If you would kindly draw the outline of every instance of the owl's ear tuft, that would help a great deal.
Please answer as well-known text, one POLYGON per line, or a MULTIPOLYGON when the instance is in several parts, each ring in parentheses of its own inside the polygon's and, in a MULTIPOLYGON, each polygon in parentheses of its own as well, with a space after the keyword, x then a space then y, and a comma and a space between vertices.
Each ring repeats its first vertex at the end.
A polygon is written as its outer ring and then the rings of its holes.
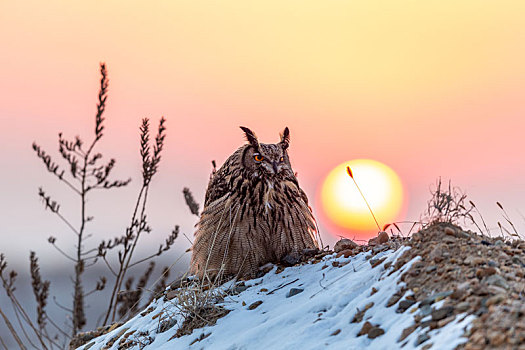
POLYGON ((250 130, 250 129, 246 127, 240 126, 240 127, 244 132, 247 140, 254 148, 258 149, 259 145, 259 143, 257 138, 254 132, 250 130))
POLYGON ((286 150, 289 146, 290 139, 290 135, 288 127, 285 127, 284 131, 280 134, 281 138, 280 144, 281 144, 283 149, 286 150))

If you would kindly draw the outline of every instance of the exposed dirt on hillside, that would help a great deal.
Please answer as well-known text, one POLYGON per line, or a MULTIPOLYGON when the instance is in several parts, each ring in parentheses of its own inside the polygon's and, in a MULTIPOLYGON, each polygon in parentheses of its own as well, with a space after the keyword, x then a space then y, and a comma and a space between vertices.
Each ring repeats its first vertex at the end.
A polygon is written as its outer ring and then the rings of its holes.
MULTIPOLYGON (((407 285, 407 290, 403 290, 389 302, 397 302, 405 292, 410 291, 414 294, 404 298, 409 301, 404 304, 408 310, 415 302, 420 302, 418 315, 414 317, 415 321, 414 326, 404 332, 405 337, 419 327, 433 329, 441 327, 455 319, 458 315, 466 313, 478 316, 467 335, 470 340, 458 348, 465 349, 525 349, 525 242, 519 240, 511 241, 481 236, 450 224, 441 223, 433 225, 414 234, 410 240, 405 243, 412 247, 396 264, 396 269, 417 256, 422 257, 402 278, 407 285), (435 303, 442 300, 438 309, 435 303)), ((426 341, 423 336, 422 343, 426 341)))

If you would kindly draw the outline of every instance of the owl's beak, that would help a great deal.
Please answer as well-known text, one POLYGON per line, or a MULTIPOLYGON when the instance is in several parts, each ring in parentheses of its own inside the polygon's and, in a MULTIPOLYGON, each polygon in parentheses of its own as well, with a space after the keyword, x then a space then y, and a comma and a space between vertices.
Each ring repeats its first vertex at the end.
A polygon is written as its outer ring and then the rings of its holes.
POLYGON ((277 166, 278 166, 277 162, 273 161, 275 162, 272 162, 273 169, 275 174, 277 174, 278 170, 277 166))

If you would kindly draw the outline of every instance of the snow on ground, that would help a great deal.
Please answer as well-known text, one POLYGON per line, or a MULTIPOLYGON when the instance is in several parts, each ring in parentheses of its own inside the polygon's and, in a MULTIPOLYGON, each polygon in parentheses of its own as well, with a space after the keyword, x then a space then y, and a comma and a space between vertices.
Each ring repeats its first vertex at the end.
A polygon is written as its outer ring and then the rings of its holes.
POLYGON ((322 262, 288 268, 277 274, 275 268, 261 278, 246 281, 247 289, 236 295, 228 296, 221 304, 232 312, 217 320, 215 325, 193 330, 192 334, 177 338, 173 337, 183 320, 176 302, 177 298, 170 300, 159 299, 150 305, 153 310, 144 316, 138 315, 123 325, 79 348, 83 350, 119 349, 119 339, 129 333, 128 340, 138 340, 131 349, 265 349, 365 349, 419 349, 432 343, 434 349, 454 349, 458 344, 466 342, 467 338, 461 336, 475 317, 460 315, 452 322, 443 327, 429 332, 430 339, 418 345, 417 338, 424 333, 419 328, 402 341, 397 342, 403 330, 413 324, 418 304, 414 305, 403 313, 396 313, 397 304, 386 308, 387 299, 405 284, 399 280, 401 276, 419 258, 415 258, 397 271, 392 272, 396 260, 408 247, 378 253, 373 259, 387 258, 384 262, 373 268, 368 258, 369 252, 347 258, 331 255, 324 257, 322 262), (374 339, 357 335, 366 321, 378 326, 386 332, 374 339), (373 303, 359 323, 350 323, 356 313, 373 303), (168 330, 160 329, 166 317, 176 324, 168 330), (288 296, 291 288, 303 289, 299 294, 288 296), (248 306, 257 301, 263 302, 251 311, 248 306), (373 288, 378 292, 372 293, 373 288))

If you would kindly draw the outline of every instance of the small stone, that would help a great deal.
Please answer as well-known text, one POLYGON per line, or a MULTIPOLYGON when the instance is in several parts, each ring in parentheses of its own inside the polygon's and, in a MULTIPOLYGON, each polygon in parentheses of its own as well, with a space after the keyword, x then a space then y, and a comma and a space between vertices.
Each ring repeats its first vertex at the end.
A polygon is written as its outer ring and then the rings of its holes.
POLYGON ((344 250, 353 249, 359 246, 358 245, 358 244, 349 239, 345 238, 344 238, 340 240, 334 245, 334 252, 338 253, 344 250))
POLYGON ((506 294, 507 290, 501 287, 495 286, 496 285, 492 285, 487 287, 488 294, 494 294, 492 295, 502 294, 506 294))
POLYGON ((379 291, 374 287, 372 287, 370 295, 371 296, 379 291))
POLYGON ((373 268, 374 268, 380 264, 387 259, 385 258, 387 257, 382 257, 384 258, 376 259, 370 259, 369 261, 372 267, 373 268))
POLYGON ((395 304, 401 299, 401 295, 395 294, 391 296, 387 302, 386 306, 389 307, 390 307, 395 304))
POLYGON ((437 245, 439 246, 434 247, 429 255, 429 258, 435 262, 438 263, 442 261, 443 259, 443 251, 441 247, 441 246, 437 245))
POLYGON ((481 268, 476 270, 476 277, 481 278, 492 275, 496 273, 496 269, 493 267, 488 267, 486 268, 481 268))
POLYGON ((444 232, 446 235, 455 236, 456 234, 455 230, 449 227, 446 227, 444 231, 444 232))
POLYGON ((418 346, 426 341, 430 339, 430 336, 426 333, 419 335, 416 340, 415 345, 418 346))
POLYGON ((363 325, 361 329, 358 334, 358 336, 362 336, 363 335, 368 334, 369 330, 374 327, 373 326, 370 322, 366 321, 363 325))
POLYGON ((482 282, 489 285, 494 285, 508 290, 509 286, 507 282, 503 277, 499 275, 494 274, 485 278, 482 282))
POLYGON ((380 232, 377 238, 378 238, 378 243, 381 244, 385 243, 389 241, 389 236, 386 232, 382 231, 383 232, 380 232))
POLYGON ((472 263, 475 265, 481 265, 485 263, 485 259, 484 261, 483 258, 478 258, 480 257, 472 259, 472 263))
POLYGON ((338 253, 337 253, 336 257, 338 257, 345 256, 343 257, 347 258, 351 256, 355 255, 354 251, 351 249, 345 249, 347 250, 343 250, 338 253))
POLYGON ((502 294, 498 294, 489 298, 486 302, 486 306, 488 307, 492 305, 496 305, 500 303, 506 299, 506 295, 502 294))
POLYGON ((167 292, 166 297, 167 300, 171 300, 175 298, 178 294, 179 293, 175 290, 171 290, 167 292))
POLYGON ((414 302, 416 301, 412 300, 405 299, 400 302, 396 311, 396 313, 402 313, 412 306, 412 305, 416 303, 414 302))
POLYGON ((375 254, 379 253, 380 252, 385 251, 389 249, 389 246, 386 244, 380 244, 372 248, 372 253, 375 254))
POLYGON ((489 260, 488 262, 488 266, 493 267, 498 267, 498 263, 492 260, 489 260))
POLYGON ((506 339, 506 335, 504 333, 497 331, 490 331, 489 333, 488 331, 487 337, 490 343, 490 345, 495 346, 500 346, 504 343, 506 339))
POLYGON ((448 244, 449 243, 456 243, 457 241, 454 237, 450 236, 446 236, 444 237, 443 237, 441 241, 448 244))
POLYGON ((370 246, 374 246, 378 244, 378 240, 377 237, 375 237, 373 238, 368 241, 368 245, 370 246))
POLYGON ((401 335, 399 339, 398 338, 398 342, 400 342, 407 338, 409 335, 413 333, 413 332, 417 327, 417 325, 415 324, 413 325, 408 327, 403 330, 401 335))
MULTIPOLYGON (((481 344, 485 345, 485 335, 480 331, 475 331, 470 337, 470 342, 474 344, 481 344)), ((476 349, 478 348, 473 348, 476 349)))
POLYGON ((518 257, 517 256, 513 256, 512 261, 514 263, 521 267, 525 267, 525 263, 518 257))
POLYGON ((462 299, 466 292, 464 289, 455 289, 451 295, 449 296, 453 299, 458 300, 462 299))
POLYGON ((366 311, 372 307, 374 306, 374 302, 369 302, 369 303, 365 305, 364 310, 366 311))
POLYGON ((480 265, 484 263, 484 259, 483 259, 479 257, 475 257, 471 255, 472 256, 468 256, 463 262, 463 264, 468 265, 480 265))
POLYGON ((431 273, 437 270, 437 266, 435 265, 430 265, 432 266, 427 266, 429 267, 425 268, 425 272, 430 273, 431 273))
POLYGON ((356 314, 354 316, 351 321, 351 323, 357 323, 361 322, 367 310, 371 308, 374 304, 375 303, 371 302, 366 305, 365 306, 362 310, 358 309, 357 310, 356 314))
POLYGON ((456 233, 456 237, 463 238, 463 239, 468 238, 471 236, 466 232, 462 231, 460 231, 456 233))
POLYGON ((411 240, 420 241, 422 238, 422 234, 419 232, 417 232, 413 234, 411 238, 413 239, 411 240))
MULTIPOLYGON (((162 311, 156 314, 152 317, 152 320, 154 320, 158 318, 163 315, 164 312, 162 311)), ((112 330, 111 328, 108 332, 112 331, 112 330)))
POLYGON ((264 274, 268 273, 270 271, 274 268, 275 265, 271 263, 268 263, 264 265, 260 267, 259 266, 259 271, 260 271, 264 274))
POLYGON ((291 288, 287 294, 286 297, 288 298, 296 295, 303 292, 305 290, 301 288, 291 288))
POLYGON ((268 292, 268 289, 266 288, 262 288, 261 287, 260 292, 268 292))
POLYGON ((368 334, 368 338, 373 339, 377 338, 377 337, 382 335, 386 332, 384 330, 379 327, 375 326, 369 330, 367 334, 368 334))
POLYGON ((293 266, 301 262, 301 256, 298 254, 290 253, 292 254, 288 254, 280 261, 286 266, 293 266))
POLYGON ((241 293, 242 292, 249 288, 246 285, 242 284, 239 285, 237 285, 232 288, 232 292, 235 294, 241 293))
POLYGON ((464 290, 469 288, 470 286, 470 282, 466 281, 465 282, 458 284, 457 287, 458 290, 464 290))
POLYGON ((438 321, 437 323, 437 327, 439 328, 443 327, 454 320, 455 318, 455 316, 453 315, 438 321))
POLYGON ((425 317, 431 314, 432 310, 431 306, 429 305, 424 305, 419 308, 420 310, 420 315, 424 317, 425 317))
POLYGON ((155 308, 153 307, 149 307, 149 308, 142 312, 141 315, 142 316, 144 317, 145 316, 155 310, 155 308))
POLYGON ((491 287, 489 286, 483 285, 479 285, 479 286, 475 288, 472 292, 472 294, 480 296, 484 296, 489 294, 488 287, 491 287))
POLYGON ((437 324, 437 322, 436 321, 428 320, 427 321, 421 322, 420 325, 422 329, 428 327, 431 329, 434 329, 437 324))
POLYGON ((443 319, 452 314, 454 310, 454 307, 450 306, 446 306, 439 309, 431 311, 432 319, 434 321, 438 321, 443 319))
POLYGON ((465 302, 461 302, 456 305, 456 309, 458 312, 462 312, 467 311, 470 307, 470 306, 469 302, 463 301, 465 302))
POLYGON ((257 308, 257 307, 263 303, 263 301, 259 300, 257 301, 256 301, 248 306, 248 310, 253 310, 257 308))
POLYGON ((444 299, 449 296, 454 292, 450 291, 445 291, 447 292, 442 292, 436 293, 427 298, 422 301, 421 301, 420 305, 429 305, 433 304, 433 303, 441 300, 444 299))
POLYGON ((305 248, 307 249, 303 249, 302 253, 303 257, 308 258, 314 257, 315 255, 319 253, 319 249, 315 249, 305 248))
POLYGON ((331 332, 331 336, 335 336, 339 334, 341 331, 341 329, 339 329, 335 330, 332 334, 331 332))

